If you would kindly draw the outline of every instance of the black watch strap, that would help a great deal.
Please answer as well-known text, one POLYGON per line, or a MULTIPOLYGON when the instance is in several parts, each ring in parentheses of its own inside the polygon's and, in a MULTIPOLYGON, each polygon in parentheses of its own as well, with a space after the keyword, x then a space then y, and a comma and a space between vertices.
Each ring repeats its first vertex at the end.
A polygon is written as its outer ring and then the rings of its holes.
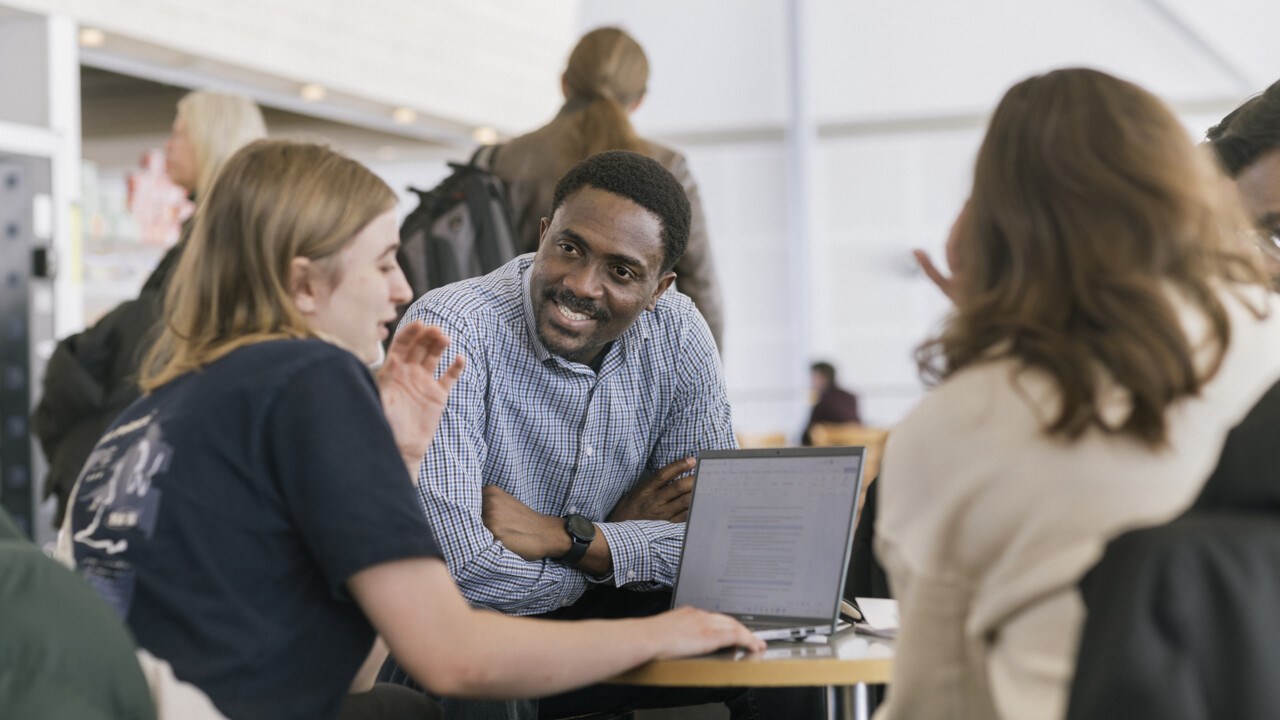
POLYGON ((560 557, 559 561, 570 566, 575 565, 584 557, 591 543, 595 538, 596 530, 594 524, 587 518, 581 515, 570 514, 565 517, 565 529, 571 541, 571 548, 564 556, 560 557))

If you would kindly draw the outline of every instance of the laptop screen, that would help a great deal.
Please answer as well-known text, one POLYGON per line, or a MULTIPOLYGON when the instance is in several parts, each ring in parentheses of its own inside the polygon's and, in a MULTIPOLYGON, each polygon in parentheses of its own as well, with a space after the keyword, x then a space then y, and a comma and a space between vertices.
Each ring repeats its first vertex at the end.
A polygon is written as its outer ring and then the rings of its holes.
POLYGON ((673 603, 731 614, 745 620, 809 621, 834 622, 845 578, 860 487, 864 448, 797 448, 702 452, 700 458, 673 603))

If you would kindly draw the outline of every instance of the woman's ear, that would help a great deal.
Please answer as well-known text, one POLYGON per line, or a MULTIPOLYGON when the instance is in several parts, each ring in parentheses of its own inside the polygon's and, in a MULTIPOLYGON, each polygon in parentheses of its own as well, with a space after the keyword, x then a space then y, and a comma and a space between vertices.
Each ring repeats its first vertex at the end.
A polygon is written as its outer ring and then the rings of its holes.
POLYGON ((304 315, 311 315, 316 311, 318 300, 317 295, 315 267, 309 258, 302 257, 294 257, 289 265, 288 289, 298 311, 304 315))

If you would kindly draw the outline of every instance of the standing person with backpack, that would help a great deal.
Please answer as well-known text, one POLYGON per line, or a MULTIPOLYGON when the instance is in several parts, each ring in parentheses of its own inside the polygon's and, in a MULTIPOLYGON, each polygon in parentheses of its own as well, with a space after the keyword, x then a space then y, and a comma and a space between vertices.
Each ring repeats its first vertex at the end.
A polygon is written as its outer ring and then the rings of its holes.
POLYGON ((621 29, 608 27, 589 31, 573 49, 561 81, 566 103, 550 123, 499 148, 491 162, 492 173, 505 182, 513 218, 519 252, 537 251, 540 221, 549 214, 556 182, 579 161, 598 152, 615 149, 635 151, 655 159, 681 182, 692 206, 692 222, 687 251, 675 268, 678 289, 691 298, 709 325, 718 347, 723 349, 723 314, 721 297, 699 192, 682 153, 636 135, 628 115, 638 108, 646 93, 649 71, 646 55, 637 41, 621 29))
MULTIPOLYGON (((121 304, 88 329, 59 341, 47 366, 42 396, 32 416, 33 432, 38 437, 50 467, 45 483, 45 495, 58 497, 57 522, 61 523, 67 498, 90 451, 112 420, 139 396, 136 380, 140 361, 152 339, 160 317, 160 301, 169 278, 185 246, 191 223, 189 219, 183 226, 180 241, 167 252, 146 281, 138 297, 121 304)), ((179 100, 171 134, 165 144, 166 173, 199 204, 224 162, 242 146, 267 135, 260 109, 246 96, 208 91, 193 91, 179 100)))

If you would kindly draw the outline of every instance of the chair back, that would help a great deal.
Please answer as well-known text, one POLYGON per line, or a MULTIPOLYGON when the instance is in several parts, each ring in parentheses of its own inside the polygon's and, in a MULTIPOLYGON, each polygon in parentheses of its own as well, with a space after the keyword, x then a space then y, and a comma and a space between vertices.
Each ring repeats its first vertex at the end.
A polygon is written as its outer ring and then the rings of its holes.
POLYGON ((843 446, 864 446, 866 450, 863 472, 863 483, 858 505, 860 518, 863 509, 866 505, 866 495, 870 486, 878 475, 882 456, 889 432, 888 429, 865 426, 857 423, 815 423, 808 430, 813 447, 843 446))
POLYGON ((1275 668, 1280 667, 1280 537, 1280 523, 1275 516, 1254 513, 1194 511, 1166 525, 1129 532, 1110 542, 1102 560, 1080 584, 1087 611, 1066 720, 1200 720, 1280 717, 1280 684, 1274 681, 1275 668))

